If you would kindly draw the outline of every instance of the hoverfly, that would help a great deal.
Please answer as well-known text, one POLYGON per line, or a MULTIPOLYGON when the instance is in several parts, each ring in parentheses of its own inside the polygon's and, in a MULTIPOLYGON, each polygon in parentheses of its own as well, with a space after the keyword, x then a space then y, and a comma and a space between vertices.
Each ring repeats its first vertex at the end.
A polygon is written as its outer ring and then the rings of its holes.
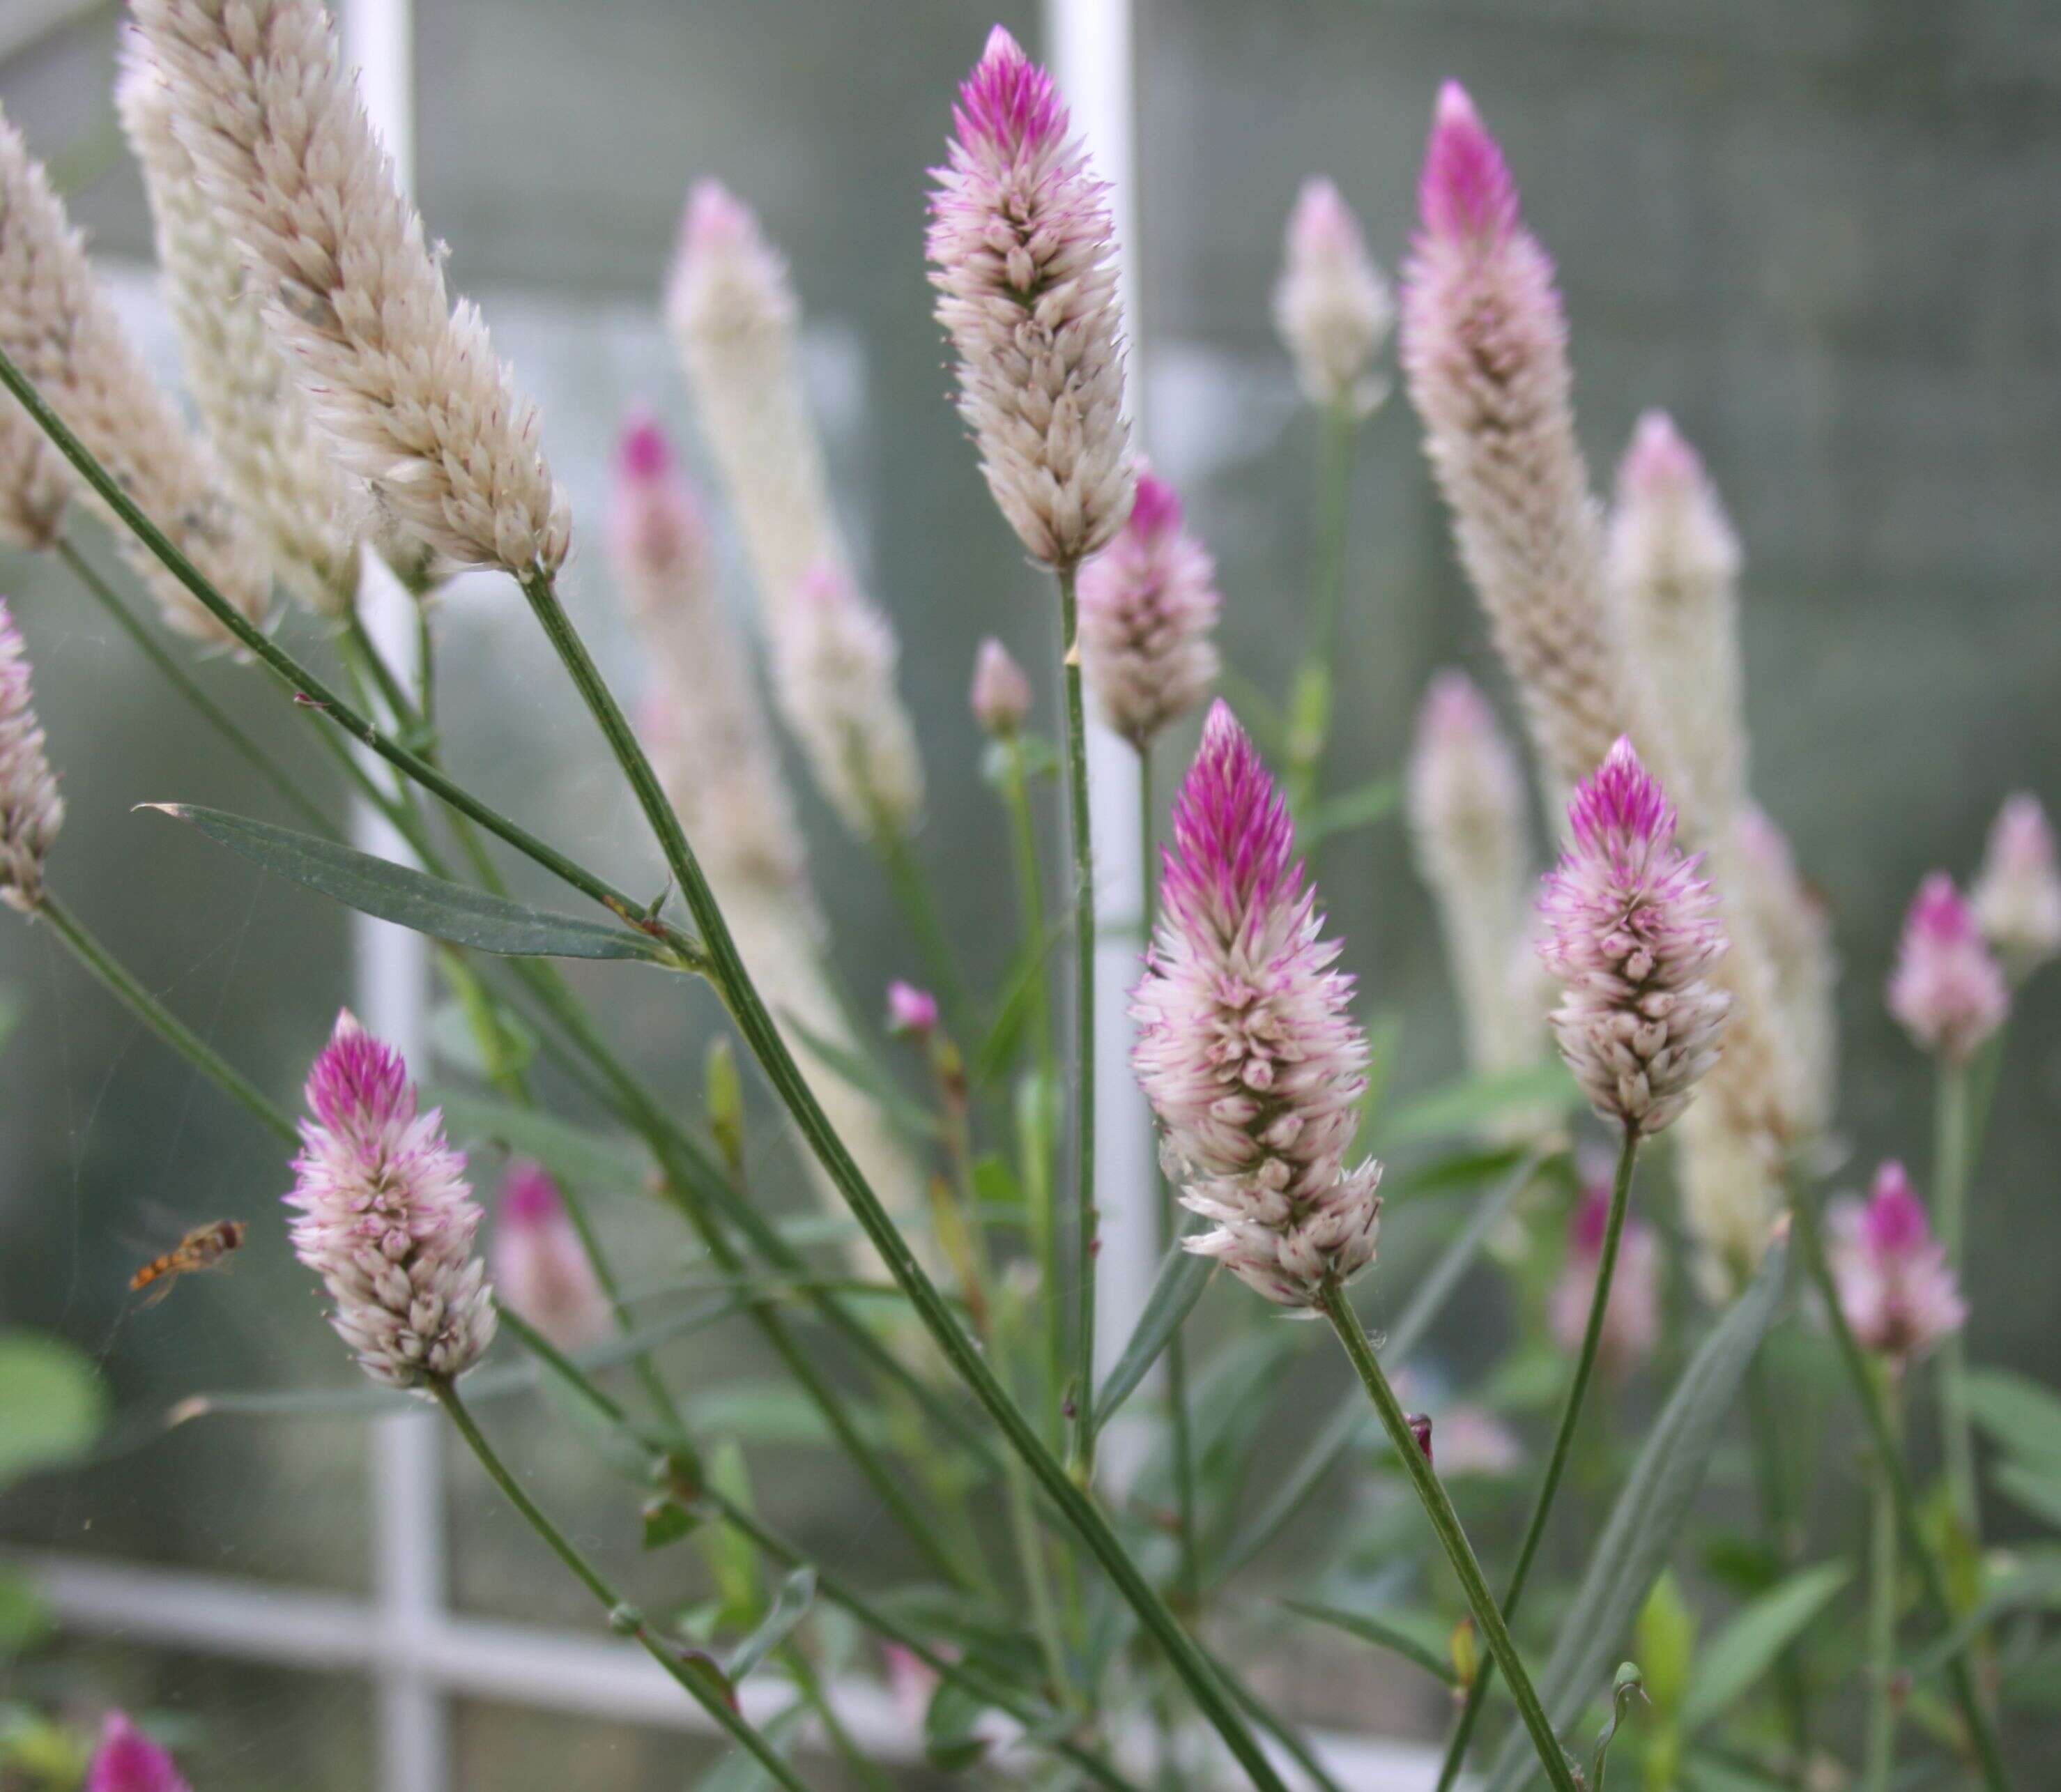
POLYGON ((156 1286, 145 1306, 163 1298, 179 1276, 227 1266, 231 1254, 243 1243, 246 1229, 245 1222, 224 1219, 190 1230, 174 1247, 138 1267, 128 1284, 132 1294, 156 1286))

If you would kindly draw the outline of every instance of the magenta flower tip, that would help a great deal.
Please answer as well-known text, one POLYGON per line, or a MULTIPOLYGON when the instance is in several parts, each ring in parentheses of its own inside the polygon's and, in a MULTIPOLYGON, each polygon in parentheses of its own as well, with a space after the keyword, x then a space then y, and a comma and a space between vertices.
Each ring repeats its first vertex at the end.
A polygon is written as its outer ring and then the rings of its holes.
POLYGON ((368 1034, 348 1008, 340 1010, 329 1043, 312 1064, 305 1086, 306 1099, 322 1125, 332 1131, 373 1134, 407 1123, 414 1118, 415 1097, 401 1054, 368 1034))
POLYGON ((1860 1344, 1901 1366, 1921 1355, 1964 1322, 1967 1308, 1943 1249, 1933 1237, 1925 1211, 1900 1162, 1883 1163, 1866 1202, 1847 1199, 1827 1214, 1828 1253, 1840 1310, 1860 1344))
POLYGON ((890 982, 886 993, 886 1030, 894 1036, 922 1038, 934 1031, 939 1022, 939 1008, 936 998, 930 994, 899 979, 890 982))
POLYGON ((1653 409, 1641 415, 1619 472, 1619 487, 1622 498, 1647 501, 1694 489, 1703 478, 1701 459, 1665 412, 1653 409))
POLYGON ((1485 128, 1469 96, 1457 82, 1448 80, 1440 90, 1420 182, 1419 207, 1424 230, 1435 239, 1491 242, 1506 238, 1518 228, 1519 218, 1517 188, 1499 146, 1485 128))
POLYGON ((1924 879, 1909 909, 1887 990, 1889 1010, 1923 1050, 1939 1051, 1951 1060, 1963 1060, 2001 1025, 2009 1009, 2009 993, 2003 974, 1950 875, 1936 870, 1924 879))
POLYGON ((190 1792, 189 1783, 178 1771, 170 1753, 137 1729, 125 1714, 117 1711, 107 1715, 99 1744, 87 1771, 83 1792, 190 1792))
POLYGON ((1910 1182, 1902 1162, 1891 1159, 1879 1166, 1867 1209, 1867 1235, 1871 1246, 1879 1253, 1910 1251, 1928 1242, 1930 1231, 1926 1212, 1910 1182))
POLYGON ((718 181, 710 177, 698 180, 691 189, 682 226, 681 250, 683 255, 691 256, 750 241, 758 235, 758 222, 752 211, 718 181))
POLYGON ((498 1217, 504 1226, 535 1226, 553 1221, 563 1212, 563 1203, 554 1180, 541 1166, 526 1160, 518 1160, 510 1166, 502 1184, 498 1217))
POLYGON ((1143 538, 1155 538, 1179 530, 1183 520, 1183 506, 1179 494, 1170 483, 1150 473, 1141 462, 1132 507, 1126 526, 1143 538))
POLYGON ((626 414, 618 439, 618 466, 625 479, 640 482, 659 480, 671 470, 674 458, 669 440, 654 413, 646 407, 637 406, 626 414))
POLYGON ((962 86, 954 116, 957 132, 963 144, 985 142, 1005 158, 1037 150, 1065 137, 1070 116, 1047 70, 1031 61, 1010 33, 998 23, 989 35, 981 58, 962 86))
POLYGON ((1658 781, 1646 770, 1627 736, 1620 736, 1596 772, 1577 788, 1568 808, 1570 829, 1576 844, 1590 850, 1611 852, 1663 849, 1673 841, 1676 814, 1658 781))
POLYGON ((1600 1254, 1607 1233, 1609 1212, 1611 1202, 1608 1188, 1592 1186, 1585 1192, 1578 1204, 1572 1227, 1572 1238, 1577 1251, 1592 1258, 1600 1254))

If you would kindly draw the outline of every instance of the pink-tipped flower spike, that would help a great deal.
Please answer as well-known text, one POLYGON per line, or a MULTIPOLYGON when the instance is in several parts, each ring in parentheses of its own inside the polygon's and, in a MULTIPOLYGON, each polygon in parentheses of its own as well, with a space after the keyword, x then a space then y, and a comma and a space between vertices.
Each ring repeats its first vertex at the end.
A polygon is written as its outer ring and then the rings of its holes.
MULTIPOLYGON (((1659 1337, 1663 1264, 1660 1241, 1654 1229, 1635 1216, 1627 1215, 1605 1313, 1599 1348, 1603 1365, 1614 1374, 1624 1375, 1651 1353, 1659 1337)), ((1595 1288, 1611 1199, 1607 1183, 1586 1188, 1573 1216, 1566 1262, 1549 1300, 1549 1328, 1556 1343, 1565 1351, 1574 1353, 1582 1343, 1595 1288)))
POLYGON ((958 95, 946 165, 934 170, 926 244, 939 320, 957 352, 960 412, 975 437, 990 490, 1033 558, 1060 570, 1075 566, 1111 541, 1131 508, 1134 477, 1123 406, 1123 342, 1113 222, 1104 185, 1095 178, 1051 77, 998 25, 958 95))
POLYGON ((864 839, 914 826, 922 806, 923 781, 911 722, 894 686, 898 645, 888 619, 833 562, 824 562, 806 574, 795 601, 774 619, 773 642, 776 694, 786 724, 807 757, 815 782, 849 828, 864 839))
POLYGON ((1697 1082, 1716 1061, 1731 998, 1707 979, 1726 944, 1711 888, 1675 842, 1675 813, 1627 740, 1620 738, 1596 772, 1577 787, 1568 808, 1569 848, 1543 886, 1541 958, 1563 983, 1562 999, 1550 1018, 1563 1054, 1598 1114, 1643 1136, 1660 1132, 1687 1106, 1697 1082))
POLYGON ((1626 665, 1638 669, 1636 731, 1643 751, 1677 804, 1685 834, 1696 842, 1712 844, 1746 802, 1747 768, 1736 590, 1741 554, 1720 499, 1695 452, 1664 413, 1651 410, 1641 418, 1619 472, 1607 542, 1607 574, 1626 665))
POLYGON ((124 1713, 111 1712, 105 1721, 101 1739, 87 1770, 82 1792, 190 1792, 190 1783, 177 1768, 170 1753, 138 1730, 124 1713))
POLYGON ((1921 1049, 1963 1062, 2003 1022, 2008 1011, 2010 994, 2002 971, 1951 878, 1942 871, 1927 876, 1910 907, 1887 990, 1887 1006, 1921 1049))
POLYGON ((21 636, 5 600, 0 600, 0 900, 25 913, 33 912, 42 901, 44 864, 63 819, 64 805, 45 752, 45 738, 34 708, 31 672, 21 636))
POLYGON ((925 1038, 934 1031, 939 1022, 939 1007, 934 995, 898 979, 890 982, 886 994, 886 1030, 896 1037, 925 1038))
POLYGON ((977 722, 983 731, 996 739, 1010 739, 1020 731, 1029 714, 1033 695, 1026 675, 999 641, 991 637, 983 639, 978 651, 970 696, 970 708, 977 722))
POLYGON ((493 1280, 500 1300, 559 1348, 573 1351, 598 1341, 614 1330, 614 1313, 555 1184, 541 1166, 526 1161, 511 1164, 502 1186, 490 1258, 493 1280))
POLYGON ((1161 925, 1133 995, 1135 1074, 1163 1129, 1165 1163, 1186 1206, 1215 1222, 1214 1230, 1187 1240, 1187 1249, 1216 1258, 1268 1298, 1296 1307, 1315 1304, 1327 1278, 1343 1282, 1375 1259, 1382 1166, 1371 1158, 1348 1170, 1368 1054, 1363 1034, 1351 1017, 1352 979, 1333 969, 1340 946, 1323 938, 1314 890, 1306 885, 1286 804, 1227 705, 1217 702, 1173 809, 1173 846, 1163 854, 1161 925))
POLYGON ((1162 728, 1201 703, 1217 675, 1219 658, 1210 638, 1220 609, 1212 559, 1185 526, 1182 502, 1172 487, 1140 467, 1131 514, 1109 549, 1082 570, 1079 586, 1079 646, 1084 678, 1107 724, 1143 751, 1162 728))
POLYGON ((1563 792, 1595 767, 1630 718, 1622 669, 1603 613, 1603 549, 1599 518, 1574 430, 1565 322, 1547 255, 1521 223, 1515 184, 1501 153, 1459 85, 1448 82, 1439 94, 1420 186, 1421 223, 1404 275, 1400 354, 1412 399, 1425 426, 1427 454, 1451 514, 1461 559, 1491 621, 1495 645, 1513 676, 1549 788, 1563 792))
POLYGON ((1371 413, 1387 394, 1387 382, 1374 373, 1374 361, 1394 323, 1395 306, 1388 286, 1367 250, 1359 224, 1330 179, 1311 178, 1303 183, 1287 225, 1283 266, 1273 296, 1275 328, 1293 361, 1303 394, 1313 406, 1361 418, 1371 413))
POLYGON ((1478 1071, 1505 1070, 1539 1062, 1545 1046, 1544 1006, 1535 999, 1539 980, 1530 946, 1528 897, 1534 866, 1521 769, 1486 699, 1464 674, 1448 670, 1434 678, 1419 711, 1413 750, 1407 770, 1407 810, 1417 866, 1435 898, 1466 1032, 1470 1062, 1478 1071), (1531 975, 1513 974, 1513 962, 1531 975))
POLYGON ((1818 1137, 1831 1124, 1836 1090, 1838 1041, 1836 998, 1839 966, 1826 902, 1801 874, 1787 838, 1766 811, 1750 801, 1735 816, 1722 862, 1739 918, 1752 927, 1767 954, 1771 972, 1771 1014, 1783 1060, 1788 1066, 1783 1105, 1792 1138, 1818 1137))
POLYGON ((1967 1309, 1944 1250, 1932 1237, 1925 1211, 1899 1162, 1882 1165, 1867 1203, 1850 1200, 1837 1204, 1827 1215, 1828 1257, 1841 1311, 1860 1345, 1902 1367, 1919 1358, 1963 1323, 1967 1309))
POLYGON ((381 1383, 403 1390, 460 1376, 482 1355, 496 1330, 492 1294, 473 1242, 482 1216, 465 1176, 465 1158, 446 1142, 440 1110, 418 1114, 416 1092, 400 1054, 369 1035, 346 1010, 309 1073, 305 1094, 313 1117, 302 1122, 302 1150, 294 1161, 295 1187, 284 1199, 299 1213, 289 1230, 296 1255, 320 1277, 337 1306, 330 1321, 367 1374, 381 1383))
POLYGON ((2019 793, 2007 799, 1992 826, 1982 868, 1971 895, 1976 920, 2011 977, 2019 981, 2061 952, 2061 874, 2053 832, 2040 802, 2031 794, 2019 793))

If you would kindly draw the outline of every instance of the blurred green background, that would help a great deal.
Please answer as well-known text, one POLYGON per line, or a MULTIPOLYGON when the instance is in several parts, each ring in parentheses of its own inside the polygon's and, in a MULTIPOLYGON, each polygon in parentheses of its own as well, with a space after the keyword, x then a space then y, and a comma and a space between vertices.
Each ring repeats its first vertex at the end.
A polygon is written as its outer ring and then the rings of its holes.
MULTIPOLYGON (((2050 8, 1903 0, 1704 6, 1695 0, 1321 0, 1265 9, 1224 0, 1139 0, 1137 38, 1144 441, 1220 562, 1227 656, 1246 679, 1279 694, 1301 650, 1315 436, 1267 322, 1283 217, 1306 174, 1334 175, 1391 272, 1407 240, 1418 157, 1438 80, 1459 76, 1505 145, 1568 300, 1583 442, 1600 490, 1642 408, 1666 406, 1706 457, 1746 544, 1745 639, 1756 787, 1832 907, 1845 963, 1841 1124, 1859 1159, 1928 1157, 1929 1081, 1879 999, 1902 906, 1926 869, 1971 870, 1998 800, 2021 787, 2061 806, 2054 592, 2061 518, 2061 16, 2050 8)), ((1050 723, 1050 602, 992 512, 952 410, 921 262, 923 170, 939 154, 950 95, 994 13, 945 1, 418 0, 418 198, 546 419, 546 442, 582 519, 567 598, 610 673, 634 694, 639 666, 598 550, 608 447, 625 405, 652 403, 704 462, 655 310, 686 186, 714 174, 752 204, 791 261, 842 506, 873 590, 893 614, 931 782, 924 850, 974 968, 992 978, 1013 942, 988 871, 1005 847, 963 703, 975 643, 998 633, 1035 671, 1050 723)), ((0 1324, 55 1328, 101 1359, 123 1412, 148 1412, 203 1387, 346 1384, 348 1374, 275 1226, 261 1222, 239 1274, 126 1317, 122 1286, 153 1218, 266 1218, 286 1178, 269 1140, 133 1027, 46 939, 10 917, 0 930, 0 982, 22 1016, 0 1058, 0 1324)), ((285 1100, 350 986, 347 929, 334 913, 130 808, 174 797, 269 815, 267 794, 180 708, 57 567, 4 557, 0 585, 18 606, 70 812, 55 872, 73 905, 192 1023, 285 1100)), ((368 1584, 362 1430, 336 1422, 194 1426, 75 1476, 36 1482, 0 1508, 12 1539, 342 1590, 368 1584)), ((1334 785, 1395 769, 1431 670, 1463 662, 1507 702, 1399 397, 1363 433, 1357 461, 1334 785)), ((440 624, 447 739, 467 779, 631 888, 661 882, 612 772, 510 590, 479 579, 450 595, 440 624)), ((46 1676, 200 1718, 210 1788, 368 1786, 366 1698, 354 1686, 95 1646, 14 1671, 5 1685, 34 1696, 46 1676)), ((2017 1023, 1975 1198, 1973 1355, 2056 1379, 2054 1094, 2061 1082, 2061 990, 2036 984, 2017 1023)), ((0 102, 51 169, 167 371, 176 360, 141 279, 149 229, 109 105, 114 10, 0 3, 0 102)), ((1448 1079, 1459 1059, 1431 918, 1394 824, 1330 848, 1323 890, 1369 1002, 1404 1014, 1399 1088, 1448 1079)), ((466 1786, 678 1785, 678 1758, 624 1733, 468 1707, 458 1729, 466 1786)), ((583 1622, 583 1606, 467 1474, 457 1474, 454 1598, 471 1612, 583 1622)), ((874 865, 804 791, 818 886, 835 893, 836 955, 863 1013, 914 955, 874 865)), ((831 1562, 887 1573, 896 1558, 826 1458, 774 1448, 754 1457, 766 1507, 831 1562)), ((630 1049, 686 1099, 705 1022, 630 974, 584 967, 630 1049)), ((218 661, 203 681, 315 786, 328 775, 255 673, 218 661)), ((766 1374, 752 1341, 728 1328, 678 1353, 694 1382, 766 1374)), ((572 1506, 601 1478, 538 1426, 528 1455, 546 1502, 572 1506)), ((665 1261, 674 1237, 629 1199, 607 1214, 610 1234, 665 1261)), ((1343 1714, 1423 1729, 1431 1712, 1346 1688, 1343 1714)), ((1456 1361, 1479 1361, 1495 1328, 1466 1313, 1451 1326, 1456 1361)), ((1321 1414, 1337 1378, 1313 1362, 1294 1386, 1321 1414)), ((1018 2, 1002 16, 1035 50, 1038 10, 1018 2)))

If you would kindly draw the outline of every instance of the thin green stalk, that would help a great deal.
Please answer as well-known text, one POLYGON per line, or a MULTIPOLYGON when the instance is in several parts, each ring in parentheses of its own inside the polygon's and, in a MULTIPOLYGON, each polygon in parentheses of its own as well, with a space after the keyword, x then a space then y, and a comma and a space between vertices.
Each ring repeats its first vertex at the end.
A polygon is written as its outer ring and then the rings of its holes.
MULTIPOLYGON (((1501 1666, 1519 1713, 1555 1792, 1580 1792, 1579 1783, 1540 1702, 1448 1495, 1416 1441, 1342 1285, 1328 1277, 1323 1285, 1319 1303, 1339 1336, 1375 1409, 1397 1458, 1409 1477, 1459 1582, 1491 1658, 1501 1666)), ((1485 1662, 1477 1685, 1487 1673, 1485 1662)))
MULTIPOLYGON (((1746 1395, 1764 1529, 1777 1562, 1785 1571, 1794 1566, 1801 1542, 1790 1497, 1789 1482, 1763 1352, 1757 1350, 1747 1370, 1746 1395)), ((1800 1789, 1808 1772, 1812 1727, 1810 1689, 1799 1643, 1792 1642, 1777 1656, 1777 1686, 1789 1730, 1794 1782, 1800 1789)))
POLYGON ((413 702, 401 680, 378 649, 355 606, 345 613, 338 634, 338 642, 346 657, 354 661, 366 673, 386 706, 395 724, 405 731, 418 719, 413 702))
POLYGON ((1075 1050, 1073 1071, 1075 1102, 1075 1354, 1071 1386, 1074 1407, 1068 1466, 1083 1487, 1091 1485, 1093 1474, 1097 1217, 1095 1190, 1095 927, 1094 873, 1082 667, 1078 641, 1076 568, 1059 570, 1072 876, 1075 922, 1075 1050))
MULTIPOLYGON (((1966 1218, 1970 1163, 1973 1149, 1971 1072, 1966 1062, 1942 1056, 1938 1072, 1934 1190, 1939 1238, 1950 1266, 1965 1287, 1966 1218)), ((1971 1543, 1979 1547, 1981 1521, 1973 1434, 1967 1397, 1967 1368, 1964 1335, 1958 1328, 1942 1340, 1938 1357, 1943 1457, 1956 1516, 1971 1543)))
MULTIPOLYGON (((1897 1589, 1899 1558, 1895 1509, 1886 1469, 1878 1461, 1871 1479, 1871 1544, 1867 1634, 1868 1647, 1867 1700, 1862 1783, 1864 1792, 1888 1792, 1893 1771, 1896 1708, 1894 1682, 1896 1672, 1897 1589)), ((1880 1390, 1883 1412, 1893 1434, 1899 1428, 1898 1402, 1893 1380, 1880 1390)))
POLYGON ((876 847, 896 898, 910 926, 951 1031, 961 1038, 969 1038, 970 1014, 965 982, 955 952, 937 908, 934 890, 904 827, 883 819, 874 830, 876 847))
MULTIPOLYGON (((1199 1609, 1202 1596, 1197 1534, 1194 1454, 1183 1330, 1177 1326, 1167 1341, 1166 1355, 1179 1558, 1178 1585, 1190 1610, 1199 1609)), ((1138 743, 1143 936, 1149 949, 1157 924, 1159 883, 1156 851, 1157 813, 1149 743, 1138 743)), ((1162 1248, 1171 1248, 1180 1232, 1180 1215, 1165 1175, 1155 1172, 1159 1194, 1162 1248)))
POLYGON ((717 1689, 688 1666, 678 1650, 666 1644, 638 1610, 626 1602, 528 1495, 481 1432, 454 1387, 446 1380, 429 1382, 428 1387, 497 1487, 558 1558, 606 1609, 611 1629, 634 1638, 726 1734, 787 1792, 809 1792, 806 1784, 717 1689))
POLYGON ((1343 605, 1351 466, 1356 420, 1349 406, 1341 403, 1323 410, 1315 529, 1315 552, 1310 645, 1291 698, 1288 719, 1287 784, 1292 810, 1300 818, 1319 794, 1323 760, 1328 743, 1332 711, 1331 671, 1338 618, 1343 605))
POLYGON ((131 532, 226 630, 293 693, 295 700, 326 714, 339 729, 418 784, 625 922, 667 944, 683 968, 698 969, 702 960, 696 943, 644 911, 644 905, 607 883, 488 806, 380 729, 230 605, 60 418, 10 356, 0 349, 0 381, 82 477, 131 532))
POLYGON ((52 550, 104 608, 153 666, 243 760, 257 771, 305 822, 326 838, 335 838, 335 829, 328 817, 286 774, 275 758, 257 742, 209 696, 106 579, 91 566, 70 538, 60 538, 52 550))
POLYGON ((47 922, 85 967, 169 1046, 210 1078, 287 1144, 298 1144, 298 1132, 293 1118, 169 1011, 46 888, 34 914, 47 922))
POLYGON ((798 1644, 790 1642, 780 1650, 802 1702, 816 1717, 835 1754, 870 1792, 898 1792, 893 1780, 868 1758, 844 1724, 804 1650, 798 1644))
MULTIPOLYGON (((1957 1621, 1943 1569, 1924 1529, 1913 1486, 1872 1368, 1845 1318, 1826 1254, 1814 1195, 1808 1189, 1798 1189, 1792 1202, 1792 1230, 1801 1244, 1804 1262, 1825 1309, 1827 1319, 1886 1478, 1905 1550, 1919 1570, 1927 1598, 1949 1629, 1957 1621)), ((1953 1698, 1959 1710, 1975 1761, 1989 1792, 2007 1792, 2007 1780, 1991 1722, 1981 1702, 1963 1651, 1956 1650, 1945 1663, 1953 1698)))
POLYGON ((1078 1533, 1179 1673, 1199 1708, 1263 1792, 1286 1792, 1281 1779, 1176 1618, 1131 1559, 1093 1502, 1045 1446, 914 1255, 825 1114, 750 976, 706 880, 633 731, 546 579, 537 575, 522 584, 532 609, 624 771, 703 937, 707 974, 771 1086, 950 1364, 994 1422, 1009 1447, 1022 1457, 1067 1522, 1078 1533))
MULTIPOLYGON (((1506 1618, 1515 1615, 1547 1525, 1554 1500, 1567 1465, 1587 1393, 1597 1362, 1628 1204, 1639 1146, 1639 1134, 1627 1127, 1621 1138, 1605 1232, 1581 1346, 1563 1402, 1547 1464, 1534 1498, 1517 1558, 1506 1587, 1502 1610, 1506 1618)), ((1495 1670, 1494 1660, 1483 1662, 1468 1691, 1448 1743, 1438 1782, 1438 1792, 1447 1792, 1458 1776, 1495 1670)))

